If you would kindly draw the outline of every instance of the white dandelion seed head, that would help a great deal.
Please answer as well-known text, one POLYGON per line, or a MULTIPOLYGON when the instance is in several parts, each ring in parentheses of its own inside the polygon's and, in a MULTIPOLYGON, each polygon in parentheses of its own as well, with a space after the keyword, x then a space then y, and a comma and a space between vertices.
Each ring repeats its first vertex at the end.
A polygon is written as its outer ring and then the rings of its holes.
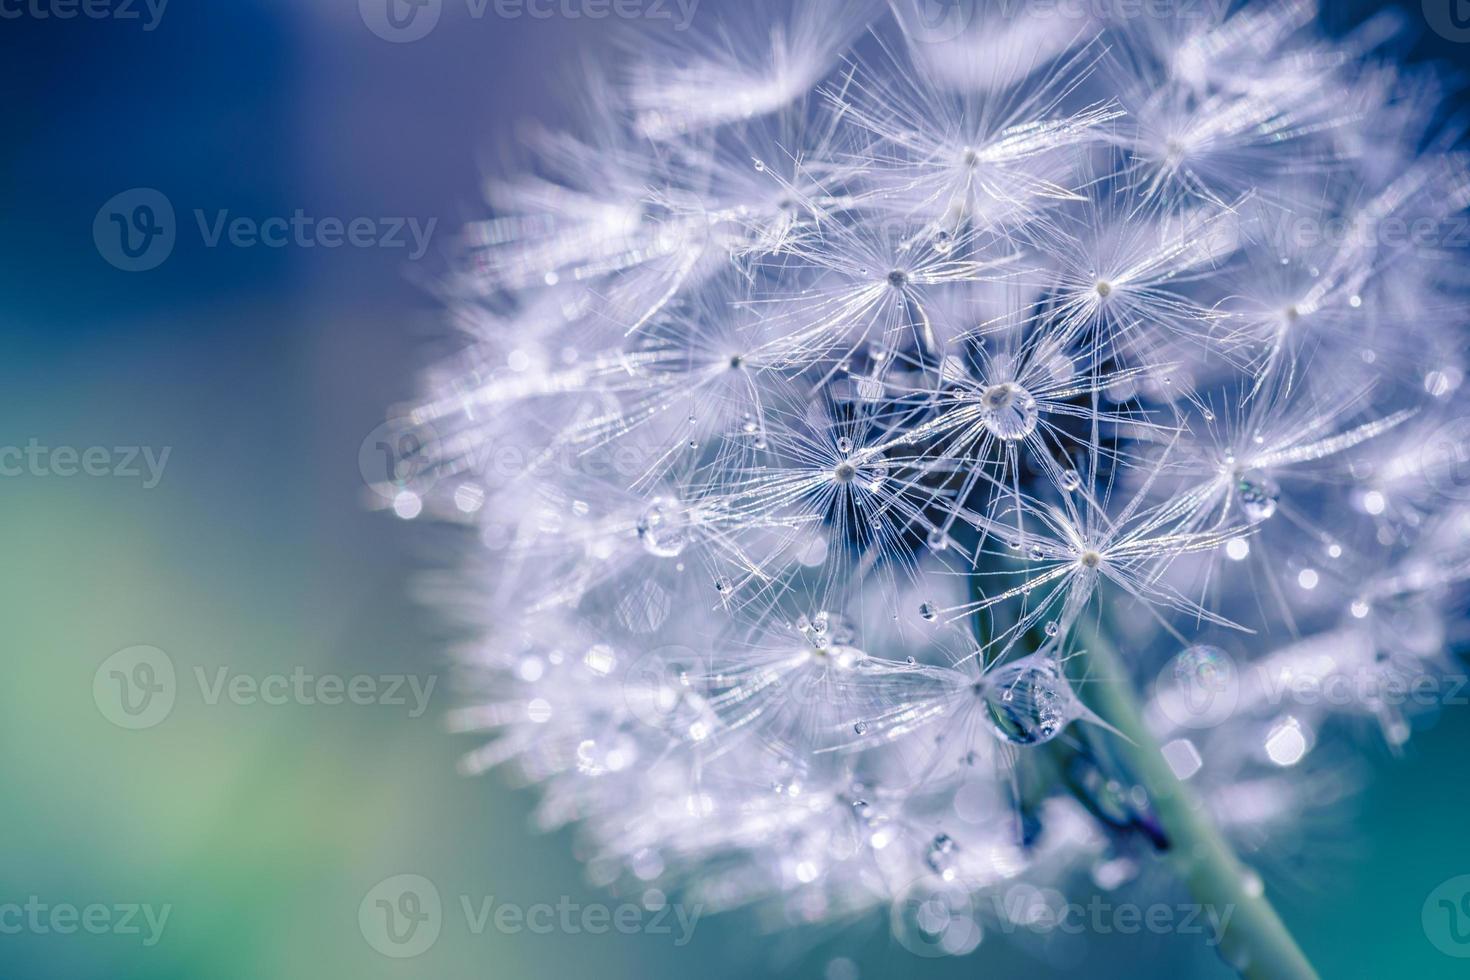
POLYGON ((1451 235, 1470 200, 1468 161, 1439 119, 1444 86, 1432 72, 1395 64, 1381 31, 1328 41, 1305 1, 1182 6, 1176 17, 981 16, 941 33, 911 3, 731 4, 684 35, 633 46, 592 82, 593 117, 574 133, 526 132, 526 168, 487 181, 488 215, 464 229, 462 258, 444 289, 466 351, 434 372, 412 421, 425 427, 425 468, 391 502, 399 517, 465 526, 465 560, 424 588, 465 638, 455 651, 466 678, 453 729, 481 735, 465 770, 506 766, 543 787, 539 826, 578 825, 591 879, 725 908, 755 903, 779 927, 886 909, 904 945, 958 954, 984 944, 977 897, 989 892, 1021 922, 1042 914, 1078 864, 1110 888, 1143 876, 1139 849, 1164 847, 1148 801, 1100 747, 1116 737, 1086 666, 1088 646, 1106 641, 1142 679, 1143 717, 1174 773, 1253 843, 1352 791, 1352 738, 1369 718, 1395 749, 1436 705, 1402 695, 1453 671, 1470 569, 1465 247, 1451 235))

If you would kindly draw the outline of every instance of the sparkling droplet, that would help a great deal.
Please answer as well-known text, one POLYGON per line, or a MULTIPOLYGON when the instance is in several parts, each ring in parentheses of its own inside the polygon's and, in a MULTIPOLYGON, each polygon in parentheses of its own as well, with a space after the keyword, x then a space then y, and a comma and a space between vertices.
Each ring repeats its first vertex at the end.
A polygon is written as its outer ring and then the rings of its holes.
POLYGON ((850 453, 853 448, 853 441, 844 435, 836 440, 836 446, 838 450, 843 453, 850 453))
POLYGON ((1024 745, 1043 743, 1055 738, 1070 720, 1082 716, 1084 711, 1074 697, 1057 661, 1047 656, 1035 654, 992 670, 976 687, 976 691, 985 700, 994 735, 1009 743, 1024 745))
POLYGON ((1238 479, 1236 488, 1239 498, 1241 509, 1247 519, 1253 523, 1263 521, 1269 518, 1275 513, 1281 492, 1279 485, 1265 474, 1259 471, 1251 470, 1241 475, 1238 479))
POLYGON ((937 618, 937 610, 932 602, 927 601, 920 603, 919 610, 919 614, 924 620, 932 622, 937 618))
POLYGON ((1058 633, 1060 628, 1058 623, 1055 621, 1047 621, 1044 626, 1044 632, 1049 637, 1055 637, 1058 633))
POLYGON ((1012 382, 1002 382, 985 387, 979 397, 979 408, 982 424, 993 434, 1003 440, 1012 441, 1024 438, 1035 429, 1039 413, 1035 399, 1026 389, 1012 382))
POLYGON ((690 539, 693 517, 689 509, 673 498, 660 496, 652 499, 640 514, 636 523, 637 532, 646 552, 661 557, 675 557, 683 551, 690 539))
POLYGON ((868 725, 864 722, 859 722, 855 723, 854 730, 857 735, 864 735, 868 730, 868 725))
POLYGON ((1077 470, 1073 469, 1066 469, 1061 475, 1061 480, 1060 485, 1062 490, 1069 492, 1075 491, 1081 485, 1081 477, 1077 470))

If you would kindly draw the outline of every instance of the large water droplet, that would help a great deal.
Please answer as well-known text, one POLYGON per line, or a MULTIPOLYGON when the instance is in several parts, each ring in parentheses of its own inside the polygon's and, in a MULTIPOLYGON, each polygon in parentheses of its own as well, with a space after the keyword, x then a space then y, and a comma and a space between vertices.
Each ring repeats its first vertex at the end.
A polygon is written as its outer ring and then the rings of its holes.
POLYGON ((636 526, 640 540, 648 553, 661 557, 673 557, 679 555, 689 543, 693 521, 690 509, 671 497, 658 496, 650 500, 637 519, 636 526))
POLYGON ((998 438, 1010 441, 1022 439, 1035 429, 1038 418, 1038 409, 1034 397, 1024 388, 1012 382, 1001 382, 987 387, 980 393, 979 406, 982 423, 998 438))
POLYGON ((1002 740, 1015 744, 1039 744, 1055 738, 1070 721, 1085 714, 1085 710, 1075 698, 1058 662, 1050 656, 1035 654, 993 669, 976 686, 976 692, 984 699, 993 731, 1002 740))

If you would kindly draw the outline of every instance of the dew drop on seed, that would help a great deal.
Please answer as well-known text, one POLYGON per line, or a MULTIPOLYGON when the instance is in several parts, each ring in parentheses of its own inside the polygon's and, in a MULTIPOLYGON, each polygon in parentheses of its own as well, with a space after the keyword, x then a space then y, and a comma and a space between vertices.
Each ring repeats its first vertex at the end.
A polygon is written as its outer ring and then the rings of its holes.
POLYGON ((1013 382, 1002 382, 985 387, 979 395, 979 411, 982 424, 994 435, 1002 440, 1011 441, 1022 439, 1033 432, 1037 424, 1039 413, 1035 398, 1024 388, 1013 382))
POLYGON ((1242 513, 1251 523, 1257 523, 1272 517, 1276 511, 1281 491, 1278 484, 1260 471, 1251 470, 1244 473, 1239 477, 1236 487, 1242 513))
POLYGON ((1081 485, 1081 478, 1079 473, 1074 469, 1067 469, 1061 475, 1061 489, 1067 492, 1075 491, 1081 485))
POLYGON ((925 620, 932 622, 937 618, 937 612, 936 608, 932 602, 926 601, 920 604, 919 609, 920 616, 925 620))
POLYGON ((1056 660, 1034 655, 997 669, 988 676, 984 684, 977 686, 977 692, 985 701, 993 734, 1006 742, 1023 745, 1044 743, 1056 737, 1069 721, 1083 714, 1056 660))
POLYGON ((674 557, 680 554, 688 544, 693 520, 689 509, 670 497, 658 496, 649 501, 637 518, 636 530, 644 549, 650 554, 660 557, 674 557))

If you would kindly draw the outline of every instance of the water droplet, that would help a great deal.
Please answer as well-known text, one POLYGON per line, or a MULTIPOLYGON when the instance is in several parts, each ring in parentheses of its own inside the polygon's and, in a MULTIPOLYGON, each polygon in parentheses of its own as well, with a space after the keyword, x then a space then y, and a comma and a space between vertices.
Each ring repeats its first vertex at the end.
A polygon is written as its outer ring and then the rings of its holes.
POLYGON ((1060 628, 1058 623, 1055 621, 1047 621, 1044 626, 1044 632, 1049 637, 1055 637, 1058 633, 1060 628))
POLYGON ((671 497, 659 496, 652 499, 640 514, 636 523, 637 532, 646 552, 661 557, 674 557, 682 552, 690 540, 693 517, 690 509, 671 497))
POLYGON ((868 724, 860 721, 854 724, 854 730, 857 735, 864 735, 868 730, 868 724))
POLYGON ((1262 472, 1253 470, 1243 473, 1238 479, 1236 488, 1242 512, 1250 522, 1255 523, 1269 519, 1276 511, 1281 491, 1279 485, 1262 472))
POLYGON ((929 532, 926 539, 929 548, 933 551, 941 551, 947 549, 947 537, 944 531, 936 528, 929 532))
POLYGON ((982 423, 991 433, 1003 440, 1012 441, 1024 438, 1035 429, 1039 413, 1035 399, 1026 389, 1013 382, 1002 382, 985 387, 979 397, 979 410, 982 423))
POLYGON ((836 440, 836 446, 839 452, 846 453, 850 453, 853 448, 853 441, 844 435, 836 440))
POLYGON ((919 614, 924 620, 932 622, 937 618, 937 610, 933 603, 928 601, 923 601, 919 607, 919 614))
POLYGON ((1015 744, 1039 744, 1055 738, 1069 722, 1085 713, 1073 695, 1057 661, 1047 656, 1035 654, 993 669, 975 688, 986 704, 993 732, 1002 740, 1015 744))
POLYGON ((1069 492, 1075 491, 1081 485, 1081 477, 1077 470, 1073 469, 1066 469, 1061 475, 1060 485, 1062 490, 1069 492))

